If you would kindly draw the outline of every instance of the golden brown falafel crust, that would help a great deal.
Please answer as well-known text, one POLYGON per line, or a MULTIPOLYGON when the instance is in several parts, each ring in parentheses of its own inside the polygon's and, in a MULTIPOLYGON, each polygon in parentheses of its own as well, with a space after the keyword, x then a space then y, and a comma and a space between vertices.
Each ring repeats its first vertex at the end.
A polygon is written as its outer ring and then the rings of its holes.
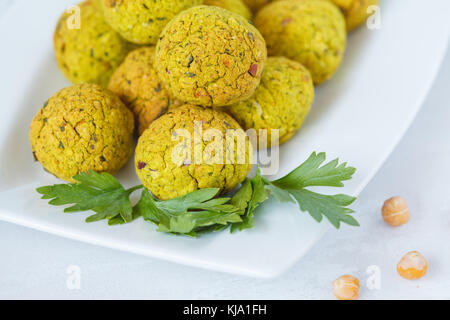
POLYGON ((115 72, 112 77, 108 88, 114 93, 119 96, 134 114, 138 124, 139 134, 142 134, 154 120, 166 112, 171 104, 180 104, 182 103, 171 99, 168 92, 164 87, 158 76, 154 67, 154 59, 155 47, 143 47, 130 52, 122 64, 115 72))
POLYGON ((104 172, 115 173, 126 163, 132 152, 134 123, 133 115, 120 100, 120 99, 102 87, 92 84, 82 84, 63 89, 50 98, 34 117, 30 129, 29 137, 33 153, 38 161, 42 164, 45 169, 59 178, 71 182, 74 175, 91 170, 98 172, 104 172))
POLYGON ((284 0, 271 3, 259 11, 255 18, 254 23, 266 40, 269 56, 283 56, 302 63, 311 73, 315 84, 320 84, 332 77, 338 68, 342 61, 346 46, 346 29, 344 17, 339 9, 330 2, 322 0, 284 0))
POLYGON ((255 129, 259 135, 259 129, 267 129, 267 146, 271 146, 277 142, 271 140, 271 130, 275 129, 279 129, 279 143, 281 144, 289 140, 298 130, 309 112, 314 99, 314 85, 309 71, 301 64, 283 57, 269 57, 267 62, 260 85, 253 96, 249 99, 226 108, 225 110, 236 119, 245 130, 251 129, 255 129))
POLYGON ((161 34, 156 50, 155 66, 160 77, 172 95, 185 102, 204 106, 223 106, 245 100, 253 94, 260 81, 267 55, 265 42, 260 33, 241 16, 221 8, 210 6, 198 6, 182 12, 169 23, 161 34))
POLYGON ((238 14, 242 16, 248 20, 251 20, 253 16, 251 11, 250 10, 242 0, 205 0, 204 3, 206 5, 221 7, 222 8, 233 12, 238 14))
POLYGON ((180 12, 191 7, 202 4, 204 0, 102 0, 103 10, 105 18, 114 30, 120 33, 124 38, 133 43, 147 45, 155 45, 161 32, 166 24, 176 15, 180 12))
MULTIPOLYGON (((169 112, 153 122, 140 138, 136 149, 135 160, 137 175, 144 185, 159 199, 165 200, 181 196, 198 189, 209 188, 218 188, 222 191, 231 190, 244 181, 252 167, 251 160, 252 150, 250 142, 236 121, 230 116, 223 112, 192 105, 184 105, 169 112), (195 164, 194 130, 199 131, 198 126, 194 126, 194 121, 201 124, 203 135, 209 129, 215 129, 223 135, 223 156, 218 162, 207 162, 212 152, 206 152, 212 143, 202 141, 200 150, 203 154, 203 161, 195 164), (246 139, 245 158, 241 163, 237 163, 236 151, 232 163, 226 163, 227 149, 237 150, 231 144, 227 143, 226 136, 228 129, 240 129, 239 133, 246 139), (191 136, 191 155, 190 159, 186 157, 174 161, 172 154, 180 144, 189 143, 179 134, 178 129, 185 129, 191 136)), ((196 146, 200 146, 200 141, 196 146)))
POLYGON ((86 1, 79 4, 81 12, 80 23, 80 29, 73 28, 68 22, 73 14, 65 12, 59 19, 54 35, 54 46, 56 58, 59 67, 65 76, 74 84, 85 83, 92 83, 99 84, 106 87, 113 72, 122 62, 131 49, 131 45, 121 38, 118 33, 111 29, 102 16, 100 12, 91 1, 86 1))

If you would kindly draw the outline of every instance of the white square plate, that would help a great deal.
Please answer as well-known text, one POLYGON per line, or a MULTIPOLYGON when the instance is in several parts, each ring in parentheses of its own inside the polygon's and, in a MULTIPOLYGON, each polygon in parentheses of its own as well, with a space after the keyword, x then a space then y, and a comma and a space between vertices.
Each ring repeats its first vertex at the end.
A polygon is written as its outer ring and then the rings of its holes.
MULTIPOLYGON (((0 20, 0 38, 2 42, 0 57, 2 107, 0 122, 0 219, 70 238, 180 263, 232 273, 261 277, 273 277, 285 271, 312 247, 329 227, 327 220, 318 225, 307 213, 300 213, 295 205, 268 202, 258 211, 254 229, 231 235, 225 232, 204 236, 198 239, 172 236, 155 232, 154 226, 140 220, 124 226, 108 227, 104 222, 84 224, 85 213, 63 214, 62 208, 49 206, 34 190, 39 186, 59 182, 44 172, 38 163, 34 163, 28 140, 28 128, 35 113, 52 94, 69 84, 60 73, 53 58, 52 39, 53 29, 61 12, 73 2, 60 0, 43 0, 39 1, 17 0, 0 20)), ((358 169, 354 179, 338 192, 358 195, 393 149, 412 121, 432 84, 446 50, 449 33, 450 2, 446 0, 405 0, 381 1, 381 29, 371 31, 363 27, 350 35, 346 58, 337 75, 330 81, 317 89, 317 97, 312 111, 300 133, 281 148, 281 176, 300 164, 313 151, 326 151, 329 160, 338 156, 358 169)), ((127 186, 136 184, 137 180, 131 162, 118 176, 127 186)))

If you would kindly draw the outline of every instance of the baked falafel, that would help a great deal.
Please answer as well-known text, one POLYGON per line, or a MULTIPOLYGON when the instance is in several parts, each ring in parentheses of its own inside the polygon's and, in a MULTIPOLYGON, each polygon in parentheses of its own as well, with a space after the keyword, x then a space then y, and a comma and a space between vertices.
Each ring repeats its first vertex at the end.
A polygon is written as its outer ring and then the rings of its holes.
POLYGON ((231 190, 244 181, 251 169, 252 146, 248 138, 237 122, 230 116, 224 112, 192 105, 184 105, 169 112, 153 122, 139 139, 135 155, 135 163, 137 175, 144 185, 153 195, 162 200, 166 200, 184 195, 198 189, 209 188, 217 188, 223 191, 231 190))
POLYGON ((107 24, 99 10, 95 7, 92 1, 88 0, 83 2, 78 5, 80 9, 80 25, 73 24, 75 20, 73 16, 75 13, 65 12, 60 18, 57 24, 54 34, 54 47, 56 59, 60 69, 67 78, 74 84, 85 83, 95 83, 106 87, 113 72, 122 62, 132 47, 132 46, 123 39, 107 24))
POLYGON ((229 106, 224 110, 235 118, 244 130, 255 129, 259 139, 263 134, 263 141, 259 141, 258 145, 260 148, 269 147, 286 142, 298 131, 309 112, 314 99, 314 85, 309 71, 301 64, 283 57, 269 57, 262 78, 260 85, 253 96, 248 100, 229 106), (271 131, 275 129, 280 131, 278 132, 279 142, 271 140, 271 131))
POLYGON ((259 83, 267 56, 265 41, 257 29, 248 23, 246 19, 239 15, 218 7, 208 6, 199 6, 184 11, 172 20, 166 27, 160 36, 156 49, 155 66, 161 79, 172 95, 178 99, 189 103, 208 107, 229 105, 249 98, 254 92, 259 83))
POLYGON ((191 7, 202 4, 204 0, 102 0, 102 7, 105 18, 112 28, 118 32, 125 39, 133 43, 144 45, 155 45, 161 32, 166 24, 176 16, 180 12, 191 7))
POLYGON ((31 123, 29 137, 33 154, 46 170, 63 180, 74 182, 73 177, 77 174, 91 170, 98 172, 115 173, 126 163, 132 153, 133 141, 134 120, 131 111, 121 102, 119 98, 107 90, 95 84, 79 84, 61 90, 51 97, 38 112, 31 123))
POLYGON ((254 23, 266 40, 269 56, 283 56, 301 63, 308 68, 312 75, 315 84, 320 84, 332 77, 341 63, 346 47, 346 26, 344 17, 339 8, 330 2, 322 0, 285 0, 274 2, 262 8, 255 17, 254 23))
POLYGON ((111 78, 108 88, 114 93, 120 97, 130 110, 134 113, 137 124, 138 124, 139 134, 141 134, 147 129, 151 122, 166 112, 172 104, 179 104, 181 103, 171 98, 168 92, 159 79, 154 66, 155 47, 143 47, 130 52, 122 64, 117 69, 111 78))

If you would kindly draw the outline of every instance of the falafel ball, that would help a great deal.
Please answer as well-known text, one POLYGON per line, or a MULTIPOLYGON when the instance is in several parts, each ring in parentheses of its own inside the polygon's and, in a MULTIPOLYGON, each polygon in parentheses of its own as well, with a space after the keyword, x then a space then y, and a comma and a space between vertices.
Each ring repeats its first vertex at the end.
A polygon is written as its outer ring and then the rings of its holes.
POLYGON ((108 88, 114 93, 119 96, 122 100, 134 114, 137 122, 138 122, 139 134, 142 134, 154 120, 166 112, 172 104, 180 105, 181 103, 171 98, 168 92, 163 86, 158 76, 154 67, 154 63, 155 47, 142 47, 129 53, 122 65, 116 70, 112 77, 108 88))
POLYGON ((77 174, 91 170, 98 172, 115 173, 126 163, 132 153, 134 121, 131 111, 121 102, 119 98, 107 90, 95 84, 82 84, 62 89, 50 98, 38 112, 32 121, 29 134, 32 150, 35 157, 45 169, 59 178, 74 183, 72 177, 77 174))
POLYGON ((79 28, 76 24, 76 19, 74 13, 66 12, 61 16, 57 24, 54 36, 54 46, 56 58, 60 69, 67 78, 74 84, 85 83, 95 83, 106 87, 113 72, 122 62, 131 48, 131 45, 121 38, 118 33, 111 29, 103 18, 101 13, 95 6, 92 1, 88 0, 79 4, 80 12, 79 28))
MULTIPOLYGON (((379 0, 326 0, 332 2, 339 7, 342 11, 345 17, 347 26, 347 31, 351 31, 365 22, 369 17, 371 13, 367 11, 370 6, 379 6, 379 0)), ((281 1, 279 0, 243 0, 252 10, 254 12, 258 11, 259 9, 273 1, 281 1)))
POLYGON ((192 105, 184 105, 169 112, 153 122, 140 138, 136 149, 135 160, 137 175, 144 185, 159 199, 165 200, 181 196, 199 189, 208 188, 218 188, 222 191, 231 190, 244 181, 251 169, 252 146, 248 138, 237 122, 230 116, 223 112, 192 105))
POLYGON ((242 0, 205 0, 204 3, 206 5, 215 6, 223 8, 241 15, 242 16, 248 20, 251 20, 253 16, 251 11, 250 10, 242 0))
POLYGON ((182 12, 169 23, 161 34, 156 50, 155 66, 160 77, 172 95, 185 102, 204 106, 224 106, 248 99, 254 92, 259 83, 267 56, 267 52, 265 42, 259 31, 246 21, 242 16, 221 8, 212 6, 198 6, 182 12))
POLYGON ((233 116, 244 129, 244 130, 255 129, 258 136, 261 134, 267 138, 267 144, 259 145, 260 147, 277 145, 277 141, 271 141, 271 130, 279 129, 279 144, 286 142, 299 130, 305 118, 309 112, 314 99, 314 85, 309 71, 301 64, 283 57, 270 57, 267 61, 266 67, 263 74, 261 83, 253 96, 249 99, 226 108, 226 112, 233 116), (260 132, 263 128, 265 131, 260 132))
POLYGON ((330 0, 340 7, 344 14, 346 19, 347 29, 349 32, 356 28, 367 20, 371 14, 368 10, 370 6, 379 6, 379 0, 330 0))
POLYGON ((315 84, 320 84, 332 77, 338 68, 342 61, 346 46, 346 26, 344 17, 338 7, 331 2, 320 0, 285 0, 273 2, 261 9, 255 17, 254 23, 266 40, 269 56, 284 56, 301 63, 310 70, 315 84))
POLYGON ((105 18, 114 30, 118 32, 127 40, 133 43, 145 45, 155 45, 162 30, 167 23, 180 12, 194 6, 202 4, 204 0, 102 0, 102 7, 105 18))

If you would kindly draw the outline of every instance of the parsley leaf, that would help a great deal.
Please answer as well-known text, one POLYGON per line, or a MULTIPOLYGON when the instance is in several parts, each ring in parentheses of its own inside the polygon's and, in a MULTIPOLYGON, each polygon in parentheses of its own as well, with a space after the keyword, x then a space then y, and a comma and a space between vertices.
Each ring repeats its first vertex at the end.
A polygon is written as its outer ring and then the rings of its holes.
POLYGON ((81 173, 73 177, 79 183, 61 184, 37 188, 37 192, 43 195, 41 199, 50 199, 49 204, 57 206, 66 205, 72 205, 63 211, 68 213, 92 210, 97 213, 86 219, 86 222, 91 222, 108 219, 110 224, 119 224, 133 221, 133 209, 129 197, 131 193, 143 186, 138 186, 127 190, 111 175, 107 173, 97 173, 91 170, 87 173, 81 173))
POLYGON ((163 201, 154 199, 147 190, 144 190, 141 199, 134 209, 146 220, 155 223, 158 227, 158 231, 191 236, 196 236, 198 232, 214 229, 214 230, 221 229, 231 223, 242 222, 240 215, 241 210, 237 207, 228 203, 230 198, 215 198, 220 189, 208 188, 210 189, 201 189, 180 197, 174 199, 163 201))
POLYGON ((341 181, 350 180, 356 171, 356 169, 352 167, 347 167, 347 163, 343 163, 339 166, 339 159, 336 159, 320 167, 326 159, 326 154, 313 152, 306 161, 286 176, 278 180, 272 182, 272 184, 283 189, 299 189, 311 186, 319 186, 342 187, 345 185, 341 181))
POLYGON ((237 193, 233 196, 231 200, 231 204, 235 205, 238 208, 244 213, 252 197, 253 191, 252 185, 250 179, 246 179, 237 193))
POLYGON ((354 167, 348 167, 346 163, 339 164, 339 160, 336 159, 322 166, 326 158, 325 153, 316 154, 315 151, 304 163, 283 178, 271 182, 265 179, 267 190, 280 202, 292 202, 295 200, 298 204, 301 211, 308 212, 317 222, 321 222, 324 215, 334 227, 339 228, 341 222, 354 226, 359 226, 358 222, 350 215, 353 211, 347 207, 355 201, 355 197, 340 194, 336 195, 324 195, 305 189, 306 187, 315 186, 320 186, 343 187, 342 181, 351 179, 356 170, 354 167))
POLYGON ((237 230, 241 231, 245 229, 253 228, 254 222, 254 210, 262 203, 268 199, 269 195, 265 188, 265 179, 261 176, 259 168, 254 178, 246 180, 239 191, 235 195, 232 199, 230 203, 234 204, 244 211, 242 218, 242 222, 232 224, 231 229, 232 234, 237 230))

